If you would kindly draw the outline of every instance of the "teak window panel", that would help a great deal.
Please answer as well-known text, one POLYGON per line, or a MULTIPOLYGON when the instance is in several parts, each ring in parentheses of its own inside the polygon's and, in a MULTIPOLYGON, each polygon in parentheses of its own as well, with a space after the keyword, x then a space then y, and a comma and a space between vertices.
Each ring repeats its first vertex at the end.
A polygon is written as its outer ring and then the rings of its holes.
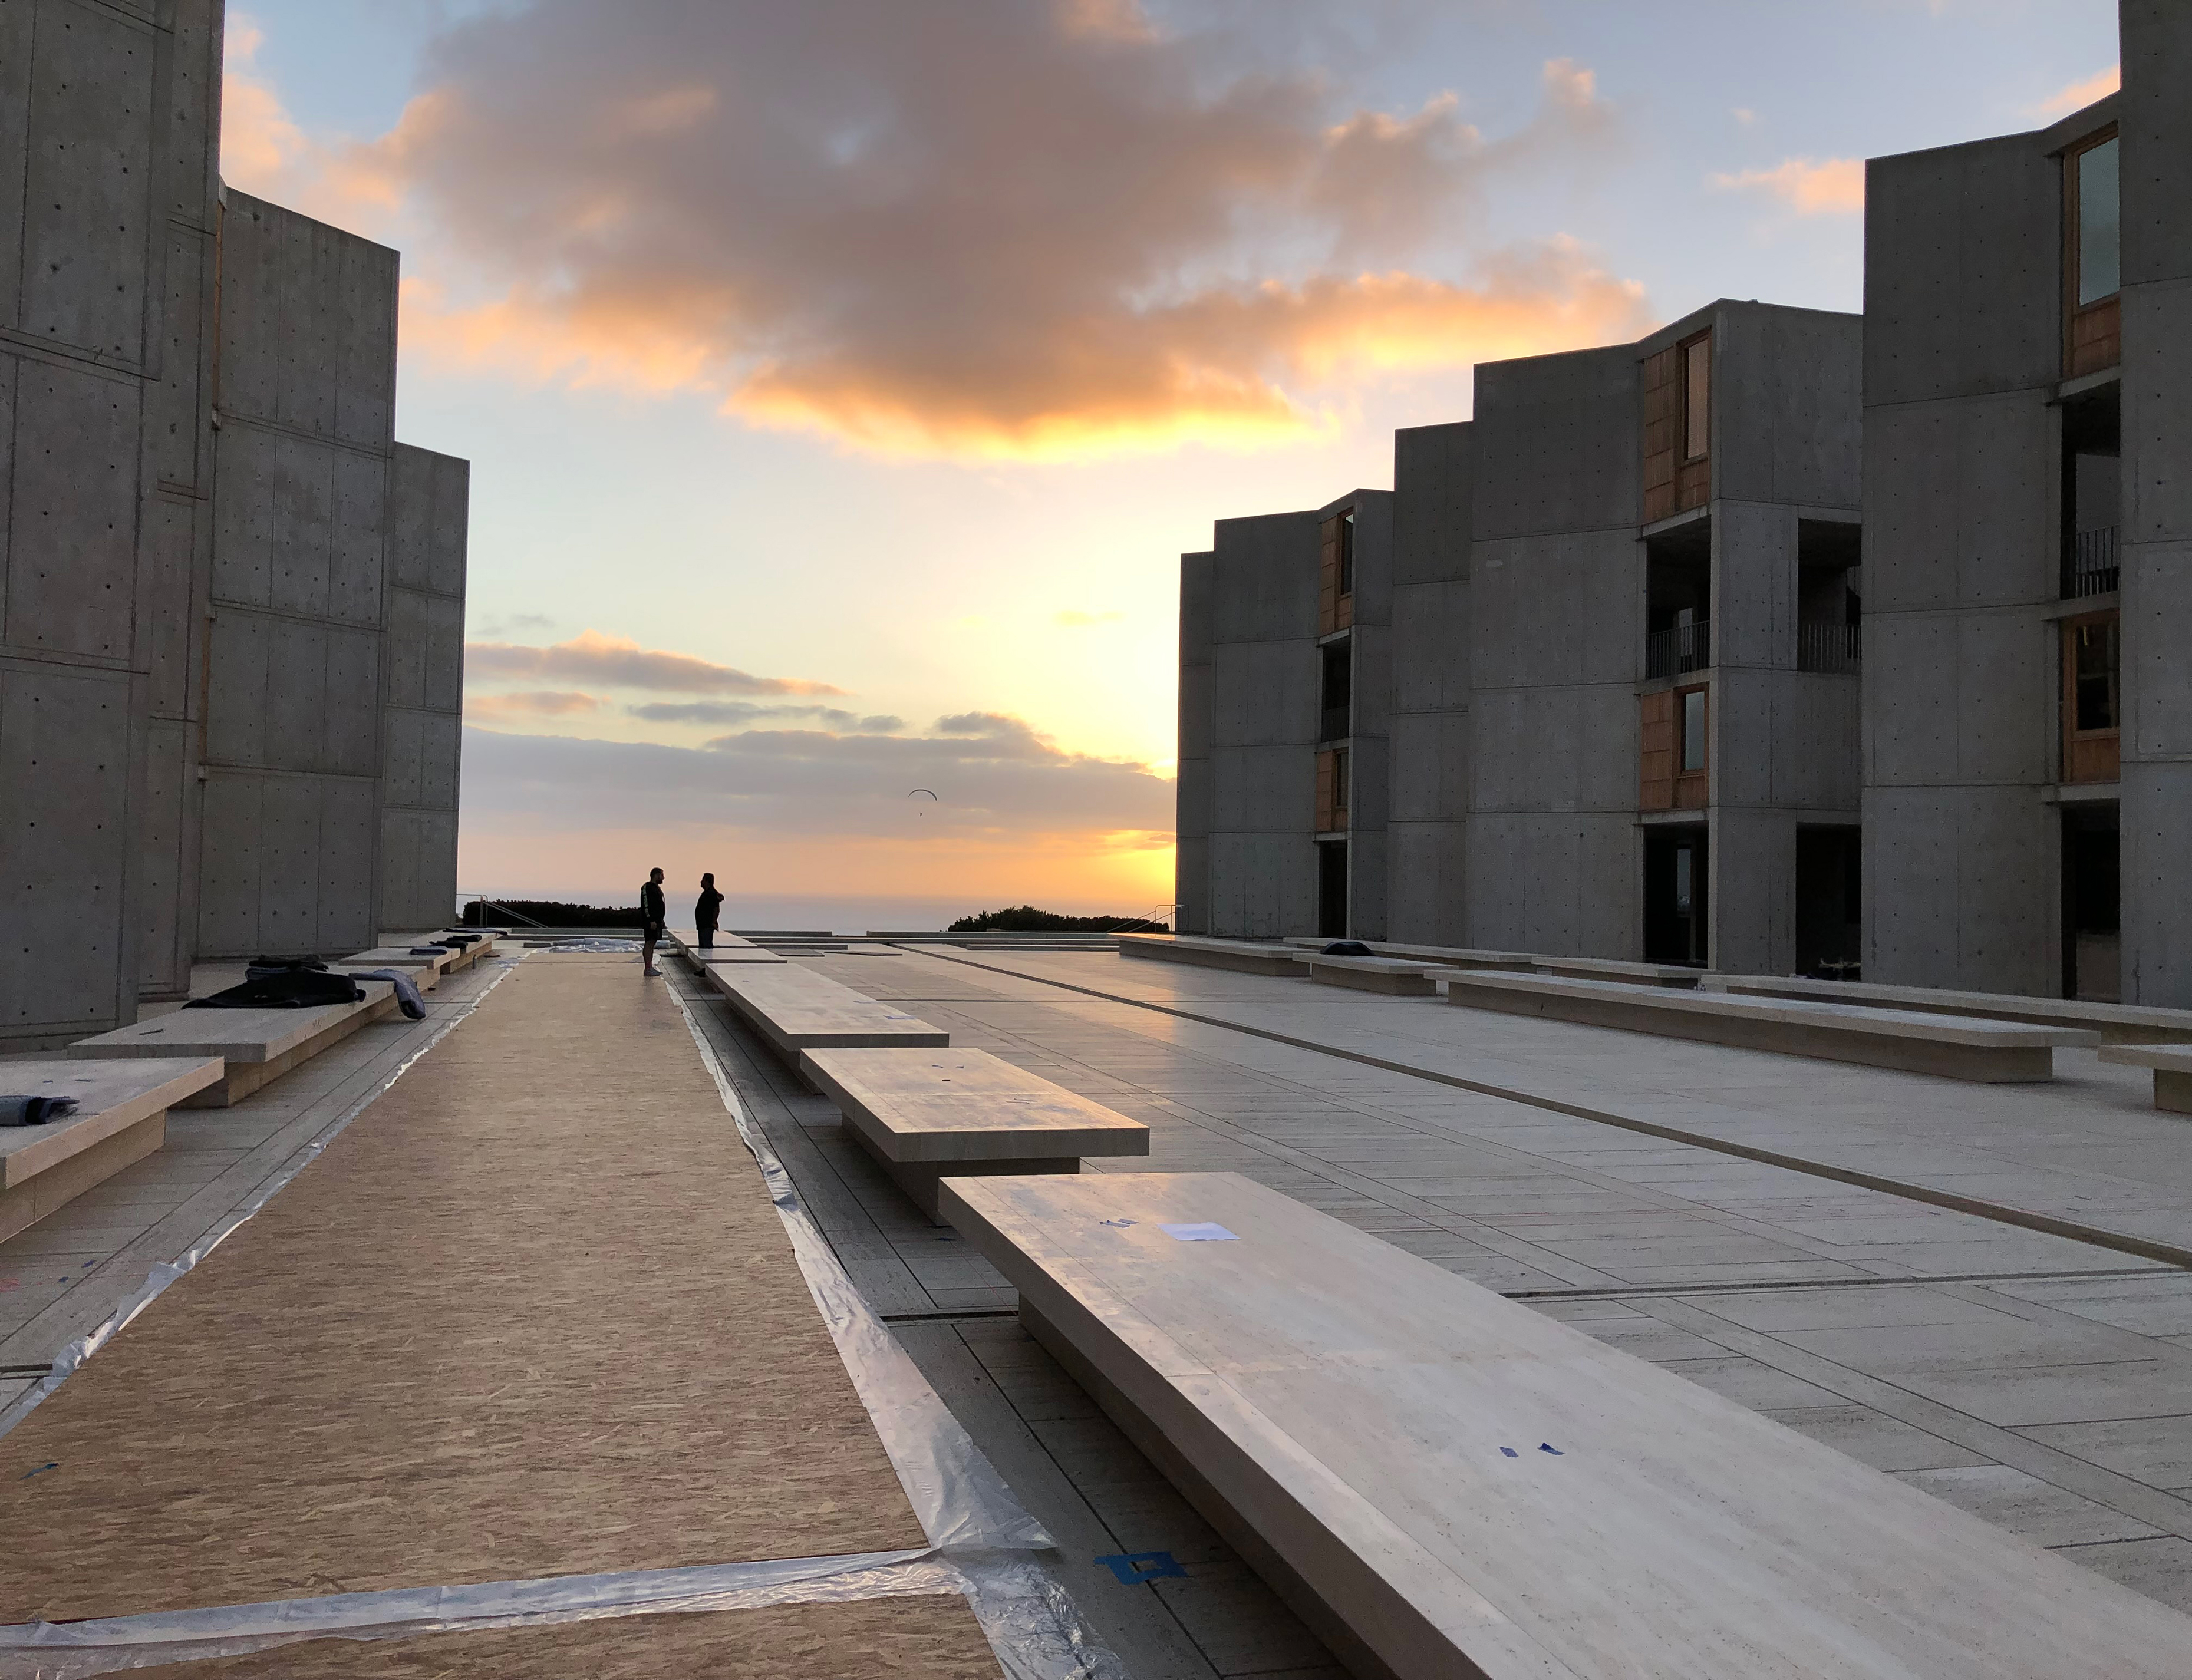
POLYGON ((2062 628, 2062 780, 2066 783, 2111 783, 2121 779, 2121 671, 2120 614, 2108 613, 2067 621, 2062 628))
POLYGON ((1334 790, 1337 749, 1319 750, 1316 755, 1314 832, 1321 834, 1333 832, 1335 828, 1334 790))
POLYGON ((1639 807, 1643 812, 1664 812, 1675 808, 1675 699, 1672 691, 1664 690, 1641 696, 1641 745, 1639 807))
POLYGON ((2121 362, 2121 251, 2120 150, 2116 127, 2110 124, 2064 154, 2064 377, 2075 379, 2119 366, 2121 362))
POLYGON ((1710 498, 1711 344, 1709 332, 1646 358, 1642 365, 1642 518, 1647 525, 1707 504, 1710 498))
POLYGON ((1321 637, 1352 627, 1354 621, 1354 515, 1351 509, 1321 521, 1317 634, 1321 637))
POLYGON ((1674 809, 1704 810, 1710 805, 1710 688, 1702 686, 1673 691, 1674 732, 1674 809))

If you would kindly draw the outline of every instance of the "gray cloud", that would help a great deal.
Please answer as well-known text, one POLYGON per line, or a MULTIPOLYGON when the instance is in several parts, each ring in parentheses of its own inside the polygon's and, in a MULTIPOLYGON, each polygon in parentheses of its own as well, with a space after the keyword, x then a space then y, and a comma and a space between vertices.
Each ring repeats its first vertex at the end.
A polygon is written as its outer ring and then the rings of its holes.
POLYGON ((904 720, 889 715, 861 715, 843 710, 813 705, 768 705, 750 702, 652 703, 626 707, 630 715, 649 721, 728 725, 771 720, 808 719, 836 732, 893 733, 905 728, 904 720))
POLYGON ((845 691, 828 684, 804 680, 762 677, 690 656, 646 649, 630 639, 606 636, 588 629, 572 641, 543 647, 498 642, 468 642, 465 651, 466 681, 482 677, 500 679, 549 678, 610 686, 698 694, 843 694, 845 691))
POLYGON ((1566 243, 1492 253, 1444 278, 1396 271, 1479 224, 1487 185, 1526 167, 1608 152, 1611 116, 1584 71, 1549 65, 1539 114, 1513 134, 1487 140, 1447 96, 1398 114, 1361 108, 1316 57, 1270 48, 1316 35, 1299 7, 1173 6, 1161 27, 1130 0, 539 0, 451 24, 430 47, 420 94, 394 132, 347 162, 424 210, 501 297, 442 340, 458 351, 491 340, 529 367, 571 371, 607 364, 653 384, 711 387, 742 413, 890 447, 1020 448, 1156 433, 1178 424, 1278 425, 1299 420, 1295 393, 1346 361, 1445 362, 1561 347, 1632 330, 1641 299, 1566 243))
POLYGON ((463 753, 466 816, 492 826, 518 821, 543 832, 582 831, 602 825, 604 814, 644 803, 652 820, 793 835, 889 837, 908 833, 907 794, 916 785, 935 790, 937 802, 922 801, 924 829, 990 834, 1172 830, 1174 783, 1139 764, 1061 752, 1012 719, 985 732, 949 737, 909 737, 806 731, 752 731, 719 737, 701 749, 467 729, 463 753))

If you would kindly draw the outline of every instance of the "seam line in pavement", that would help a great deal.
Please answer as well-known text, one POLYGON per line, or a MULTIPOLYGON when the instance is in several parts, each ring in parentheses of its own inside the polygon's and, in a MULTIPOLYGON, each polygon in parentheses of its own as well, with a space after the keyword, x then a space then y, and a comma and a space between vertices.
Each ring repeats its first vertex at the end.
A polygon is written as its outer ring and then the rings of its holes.
POLYGON ((1516 1088, 1475 1080, 1201 1013, 925 950, 936 959, 1188 1021, 1569 1116, 1963 1213, 2192 1271, 2192 1248, 2146 1239, 1904 1181, 1845 1168, 1568 1102, 1516 1088))

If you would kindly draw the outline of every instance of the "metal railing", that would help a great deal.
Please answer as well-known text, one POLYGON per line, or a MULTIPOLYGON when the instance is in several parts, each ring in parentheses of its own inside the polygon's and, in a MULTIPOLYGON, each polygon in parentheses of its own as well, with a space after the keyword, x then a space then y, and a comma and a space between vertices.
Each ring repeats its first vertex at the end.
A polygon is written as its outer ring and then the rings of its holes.
POLYGON ((1648 634, 1647 642, 1647 680, 1655 680, 1706 669, 1710 662, 1710 620, 1701 619, 1648 634))
POLYGON ((2075 600, 2116 591, 2120 582, 2119 527, 2110 527, 2076 532, 2063 584, 2063 598, 2075 600))
POLYGON ((1861 625, 1838 619, 1821 621, 1800 621, 1798 627, 1798 668, 1801 671, 1837 674, 1856 673, 1861 667, 1861 625))

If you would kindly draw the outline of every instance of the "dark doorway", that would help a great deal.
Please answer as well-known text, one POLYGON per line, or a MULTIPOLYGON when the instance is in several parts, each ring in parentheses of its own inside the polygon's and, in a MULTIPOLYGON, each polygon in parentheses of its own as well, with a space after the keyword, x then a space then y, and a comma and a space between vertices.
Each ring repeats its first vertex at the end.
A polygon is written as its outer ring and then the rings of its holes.
POLYGON ((2116 809, 2111 806, 2089 812, 2066 809, 2063 818, 2064 994, 2068 998, 2108 1002, 2121 1001, 2120 858, 2116 809))
POLYGON ((1645 852, 1645 959, 1650 962, 1704 966, 1708 950, 1707 893, 1708 831, 1703 827, 1657 828, 1647 833, 1645 852))
POLYGON ((1859 979, 1861 932, 1861 830, 1847 827, 1799 828, 1796 837, 1795 882, 1795 972, 1808 977, 1859 979))
POLYGON ((1318 844, 1318 936, 1324 938, 1339 939, 1348 937, 1348 845, 1344 840, 1318 844))
POLYGON ((1321 720, 1319 739, 1327 742, 1343 740, 1350 737, 1351 724, 1351 638, 1344 637, 1323 645, 1321 650, 1321 720))

